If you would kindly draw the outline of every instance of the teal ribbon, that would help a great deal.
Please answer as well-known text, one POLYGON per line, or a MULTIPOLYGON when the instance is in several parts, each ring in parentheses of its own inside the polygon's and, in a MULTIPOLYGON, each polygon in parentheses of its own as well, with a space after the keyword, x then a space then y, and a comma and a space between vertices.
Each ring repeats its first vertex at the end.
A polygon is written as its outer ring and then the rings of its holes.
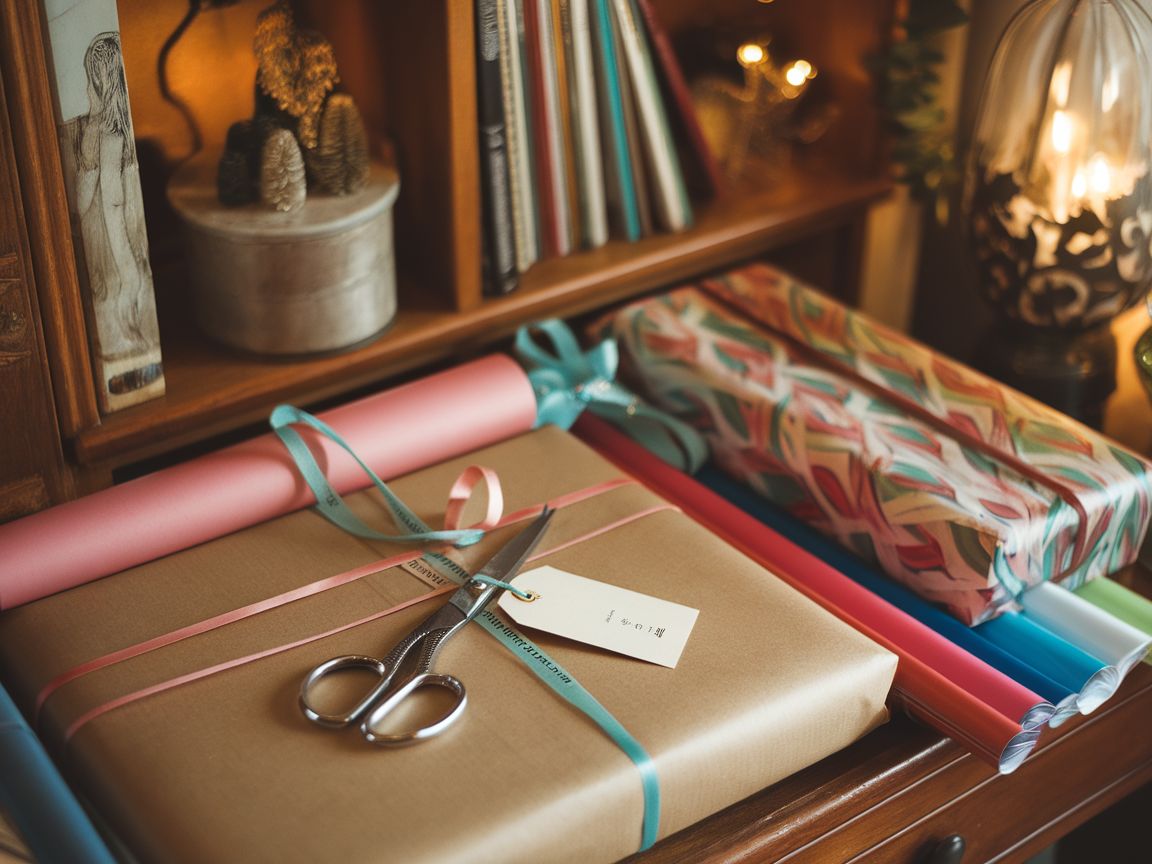
POLYGON ((481 539, 484 532, 478 529, 465 529, 449 531, 433 531, 408 509, 332 428, 314 416, 288 405, 280 405, 273 410, 269 421, 273 430, 285 445, 316 499, 319 512, 339 527, 358 537, 397 542, 414 542, 431 541, 448 542, 460 546, 472 545, 481 539), (336 443, 352 456, 373 482, 384 498, 397 524, 405 532, 401 535, 385 535, 370 528, 355 515, 328 481, 309 449, 291 423, 303 423, 312 427, 336 443))
MULTIPOLYGON (((356 536, 393 541, 441 541, 461 546, 473 544, 483 536, 484 530, 433 531, 401 501, 355 453, 332 428, 315 417, 291 406, 281 404, 272 413, 269 425, 285 445, 317 500, 316 510, 333 523, 356 536), (353 456, 381 493, 396 523, 405 533, 400 536, 384 535, 366 526, 350 509, 329 482, 301 437, 290 423, 305 423, 328 437, 353 456)), ((502 621, 488 609, 474 620, 503 644, 553 690, 595 722, 634 762, 640 774, 644 798, 644 811, 640 851, 648 849, 656 840, 659 825, 660 791, 654 763, 642 746, 605 708, 566 671, 536 645, 502 621)), ((422 559, 454 584, 461 585, 471 577, 462 567, 440 553, 426 553, 422 559)))
POLYGON ((585 408, 608 421, 667 463, 690 474, 698 470, 708 458, 708 445, 697 430, 666 413, 645 403, 615 380, 619 361, 617 342, 605 340, 586 352, 582 352, 570 329, 559 319, 549 319, 516 331, 515 350, 518 358, 527 371, 536 396, 538 409, 536 426, 551 423, 568 430, 585 408), (542 330, 551 340, 556 353, 544 350, 529 336, 532 328, 542 330))

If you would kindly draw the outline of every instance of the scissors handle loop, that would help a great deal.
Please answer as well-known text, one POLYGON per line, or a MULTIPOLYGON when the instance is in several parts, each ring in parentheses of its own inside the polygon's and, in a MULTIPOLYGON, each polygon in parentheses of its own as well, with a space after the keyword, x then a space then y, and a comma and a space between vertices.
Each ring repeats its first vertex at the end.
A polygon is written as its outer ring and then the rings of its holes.
POLYGON ((353 654, 335 657, 315 667, 302 681, 299 701, 302 711, 309 720, 323 726, 341 728, 363 722, 361 729, 368 739, 377 743, 400 743, 427 737, 447 727, 463 707, 464 695, 463 686, 452 676, 430 674, 440 646, 450 634, 451 628, 419 628, 407 636, 382 660, 365 655, 353 654), (453 691, 458 698, 458 704, 443 718, 410 734, 383 736, 369 731, 415 690, 426 685, 441 686, 453 691), (335 714, 318 710, 312 697, 322 680, 350 670, 369 670, 379 676, 379 680, 363 698, 347 712, 335 714), (411 652, 419 652, 413 664, 410 660, 403 678, 397 681, 397 674, 411 652))
POLYGON ((432 737, 447 729, 462 714, 468 697, 462 683, 452 675, 433 673, 421 673, 410 678, 375 707, 359 727, 367 742, 385 746, 402 746, 432 737), (410 731, 388 734, 382 734, 375 731, 375 727, 417 689, 428 686, 437 686, 449 690, 455 697, 455 704, 438 719, 426 725, 410 731))

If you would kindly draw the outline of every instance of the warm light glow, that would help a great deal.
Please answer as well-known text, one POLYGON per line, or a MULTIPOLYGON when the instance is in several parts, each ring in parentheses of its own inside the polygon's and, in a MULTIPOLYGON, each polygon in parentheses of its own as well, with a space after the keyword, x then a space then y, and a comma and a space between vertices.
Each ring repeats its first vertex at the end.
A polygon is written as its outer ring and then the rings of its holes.
POLYGON ((1117 70, 1113 66, 1103 86, 1102 95, 1102 110, 1107 113, 1113 106, 1117 100, 1119 95, 1119 86, 1117 70))
POLYGON ((792 85, 798 87, 806 80, 806 76, 802 70, 796 65, 794 65, 788 69, 785 75, 787 81, 792 85))
POLYGON ((1071 146, 1072 130, 1072 120, 1063 110, 1054 112, 1052 123, 1052 139, 1053 147, 1060 153, 1067 153, 1071 146))
POLYGON ((1109 190, 1110 184, 1110 174, 1108 165, 1106 161, 1103 157, 1098 157, 1095 161, 1092 171, 1092 187, 1098 192, 1105 193, 1109 190))
POLYGON ((1087 183, 1083 173, 1077 173, 1074 178, 1071 187, 1072 195, 1078 198, 1083 197, 1087 189, 1087 183))
POLYGON ((754 43, 749 43, 740 47, 737 52, 737 57, 740 63, 745 66, 750 66, 758 64, 764 59, 765 55, 764 49, 761 46, 754 43))
POLYGON ((810 63, 803 60, 797 60, 794 64, 793 68, 799 72, 806 78, 810 78, 814 77, 815 73, 810 63))
POLYGON ((1070 61, 1064 61, 1055 68, 1051 82, 1050 92, 1057 105, 1063 109, 1067 104, 1072 69, 1070 61))

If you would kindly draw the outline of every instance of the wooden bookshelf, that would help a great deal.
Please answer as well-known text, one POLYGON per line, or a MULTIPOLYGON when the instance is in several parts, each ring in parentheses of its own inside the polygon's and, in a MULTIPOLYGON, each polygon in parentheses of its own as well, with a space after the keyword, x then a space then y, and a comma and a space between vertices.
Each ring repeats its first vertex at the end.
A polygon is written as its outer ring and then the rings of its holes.
MULTIPOLYGON (((402 278, 400 312, 389 333, 361 349, 329 357, 289 363, 242 356, 214 345, 187 324, 189 315, 182 308, 160 309, 168 394, 164 397, 105 417, 101 423, 82 432, 75 441, 75 457, 83 464, 123 464, 266 418, 272 406, 287 399, 303 405, 369 384, 440 359, 475 352, 513 332, 520 325, 546 317, 568 317, 768 251, 795 240, 829 232, 852 232, 868 204, 889 190, 889 181, 828 182, 809 179, 762 195, 722 199, 698 209, 698 225, 681 235, 658 235, 635 244, 614 242, 591 252, 545 261, 529 270, 519 291, 503 298, 485 300, 467 312, 454 311, 440 296, 410 279, 402 278)), ((841 279, 850 286, 856 281, 850 272, 841 279)))
MULTIPOLYGON (((45 363, 52 369, 52 394, 43 394, 60 430, 56 470, 76 480, 51 503, 111 483, 111 469, 258 423, 278 401, 307 405, 386 384, 396 376, 489 350, 523 324, 547 316, 570 317, 770 252, 821 286, 854 300, 866 208, 887 191, 883 126, 866 60, 882 50, 891 28, 895 0, 654 0, 657 14, 674 44, 700 27, 737 27, 751 37, 770 30, 778 50, 807 58, 818 68, 819 97, 835 103, 841 116, 821 140, 806 147, 775 188, 765 191, 736 190, 717 200, 694 203, 696 223, 691 230, 540 262, 525 274, 517 293, 489 300, 481 294, 479 184, 472 0, 296 0, 297 18, 334 42, 343 87, 360 105, 374 153, 396 161, 402 181, 395 214, 400 310, 390 332, 370 344, 338 355, 287 361, 245 356, 211 343, 191 324, 177 222, 163 196, 167 176, 190 151, 191 137, 179 114, 161 98, 155 68, 160 48, 187 11, 186 0, 118 0, 124 56, 139 152, 157 293, 167 393, 163 398, 103 417, 95 414, 77 279, 71 260, 68 221, 43 62, 35 63, 40 38, 37 0, 0 0, 0 56, 39 305, 45 363)), ((256 15, 272 0, 243 0, 222 10, 204 9, 169 56, 169 81, 197 118, 206 148, 220 145, 229 124, 250 114, 255 63, 250 44, 256 15)), ((18 424, 18 413, 5 408, 3 417, 18 424)))

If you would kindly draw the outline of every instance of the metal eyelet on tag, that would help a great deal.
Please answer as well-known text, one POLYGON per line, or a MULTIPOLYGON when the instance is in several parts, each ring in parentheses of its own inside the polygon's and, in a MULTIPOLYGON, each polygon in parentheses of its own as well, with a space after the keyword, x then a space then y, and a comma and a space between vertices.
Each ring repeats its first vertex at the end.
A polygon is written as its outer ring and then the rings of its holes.
POLYGON ((523 592, 528 596, 521 596, 515 593, 511 595, 522 602, 527 603, 533 602, 541 598, 541 596, 538 592, 532 591, 523 592))

